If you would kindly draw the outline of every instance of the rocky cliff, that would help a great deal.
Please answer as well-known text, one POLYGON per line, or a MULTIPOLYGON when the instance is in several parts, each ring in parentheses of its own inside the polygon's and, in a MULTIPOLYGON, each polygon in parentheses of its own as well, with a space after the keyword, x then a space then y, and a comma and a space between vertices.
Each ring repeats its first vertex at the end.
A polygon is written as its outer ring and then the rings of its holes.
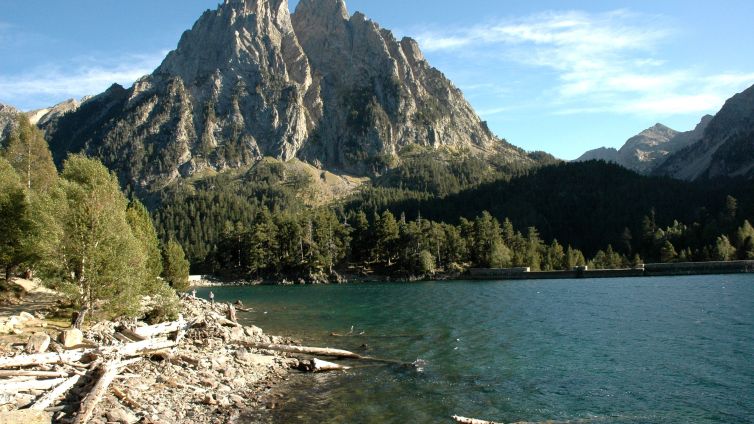
POLYGON ((11 106, 7 105, 0 104, 0 147, 6 138, 16 126, 17 119, 20 113, 17 109, 11 106))
POLYGON ((342 0, 301 0, 292 16, 287 0, 227 0, 215 10, 205 12, 153 74, 143 77, 128 89, 114 84, 109 90, 82 103, 78 109, 44 125, 57 162, 70 152, 86 151, 117 171, 123 180, 138 188, 153 190, 206 169, 217 170, 242 167, 267 156, 288 160, 297 157, 322 167, 364 174, 376 173, 394 161, 403 146, 415 144, 478 153, 502 153, 514 161, 530 161, 524 153, 494 136, 451 82, 426 62, 416 42, 410 39, 396 40, 392 34, 358 12, 350 17, 342 0))
POLYGON ((701 139, 672 155, 654 171, 659 175, 666 175, 681 179, 692 180, 731 176, 735 177, 740 176, 754 179, 754 85, 728 100, 718 114, 712 119, 704 130, 701 139))
POLYGON ((589 151, 575 161, 600 160, 616 163, 624 167, 643 174, 650 174, 672 154, 700 140, 712 117, 708 115, 703 118, 693 131, 679 132, 659 123, 645 130, 628 140, 620 149, 608 148, 602 148, 589 151))

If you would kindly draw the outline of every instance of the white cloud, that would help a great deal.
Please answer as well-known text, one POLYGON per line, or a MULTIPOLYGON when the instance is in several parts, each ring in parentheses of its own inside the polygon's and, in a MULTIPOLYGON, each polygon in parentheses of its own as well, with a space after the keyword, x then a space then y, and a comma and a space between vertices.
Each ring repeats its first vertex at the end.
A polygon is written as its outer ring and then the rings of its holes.
POLYGON ((151 55, 127 55, 113 59, 79 58, 64 67, 60 65, 50 65, 40 66, 26 73, 18 75, 0 75, 0 102, 7 103, 25 109, 32 109, 46 107, 69 98, 80 98, 86 95, 100 94, 115 82, 128 87, 137 79, 152 72, 166 55, 165 50, 151 55))
POLYGON ((542 68, 554 74, 555 79, 549 81, 550 87, 536 87, 543 92, 530 95, 546 97, 555 113, 585 113, 600 112, 629 113, 639 115, 668 115, 705 112, 716 109, 737 90, 754 83, 754 73, 734 72, 706 74, 697 70, 676 67, 657 52, 676 34, 673 25, 660 17, 634 14, 624 9, 611 12, 594 14, 578 11, 542 13, 522 18, 502 20, 468 28, 425 31, 416 37, 427 52, 443 52, 480 58, 476 66, 485 66, 484 61, 502 61, 519 64, 529 68, 542 68))

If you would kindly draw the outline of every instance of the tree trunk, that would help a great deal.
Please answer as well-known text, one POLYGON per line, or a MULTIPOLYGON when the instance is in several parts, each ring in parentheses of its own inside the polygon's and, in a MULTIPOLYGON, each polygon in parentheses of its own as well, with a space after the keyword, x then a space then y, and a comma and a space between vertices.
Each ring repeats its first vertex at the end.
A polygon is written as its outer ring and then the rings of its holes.
POLYGON ((102 375, 90 392, 82 402, 79 412, 73 424, 85 424, 90 421, 97 405, 106 393, 108 388, 120 370, 120 361, 110 361, 101 365, 102 375))
POLYGON ((72 324, 73 328, 79 329, 79 331, 82 327, 86 316, 89 310, 89 307, 83 307, 79 312, 75 313, 73 317, 72 324))

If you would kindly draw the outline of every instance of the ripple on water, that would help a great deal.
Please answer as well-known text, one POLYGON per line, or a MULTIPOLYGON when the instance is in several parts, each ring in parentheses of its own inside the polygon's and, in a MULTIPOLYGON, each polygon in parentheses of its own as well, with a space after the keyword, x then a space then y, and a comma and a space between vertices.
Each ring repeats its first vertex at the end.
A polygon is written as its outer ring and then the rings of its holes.
POLYGON ((711 423, 754 422, 754 288, 750 275, 694 277, 502 282, 450 282, 291 287, 262 287, 214 289, 217 300, 242 300, 262 313, 243 316, 272 334, 291 335, 313 345, 335 346, 408 362, 421 358, 427 362, 422 371, 394 366, 363 366, 346 374, 295 378, 290 398, 269 418, 278 423, 445 423, 452 414, 488 418, 506 422, 585 419, 615 423, 711 423), (359 337, 330 337, 330 332, 348 333, 352 325, 359 337))

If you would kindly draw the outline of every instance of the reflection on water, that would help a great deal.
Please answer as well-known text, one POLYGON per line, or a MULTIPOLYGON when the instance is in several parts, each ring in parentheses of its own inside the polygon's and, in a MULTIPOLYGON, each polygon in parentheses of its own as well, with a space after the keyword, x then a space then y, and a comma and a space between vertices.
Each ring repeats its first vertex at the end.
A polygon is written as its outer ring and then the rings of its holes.
POLYGON ((308 345, 337 347, 404 362, 427 361, 422 370, 394 365, 349 363, 357 368, 344 374, 296 376, 291 383, 293 395, 272 413, 274 423, 425 423, 448 422, 452 414, 505 421, 584 420, 590 422, 684 422, 707 423, 754 422, 754 280, 750 275, 594 280, 491 282, 444 282, 331 286, 232 288, 214 290, 218 300, 242 300, 256 311, 242 316, 269 333, 293 336, 308 345))

